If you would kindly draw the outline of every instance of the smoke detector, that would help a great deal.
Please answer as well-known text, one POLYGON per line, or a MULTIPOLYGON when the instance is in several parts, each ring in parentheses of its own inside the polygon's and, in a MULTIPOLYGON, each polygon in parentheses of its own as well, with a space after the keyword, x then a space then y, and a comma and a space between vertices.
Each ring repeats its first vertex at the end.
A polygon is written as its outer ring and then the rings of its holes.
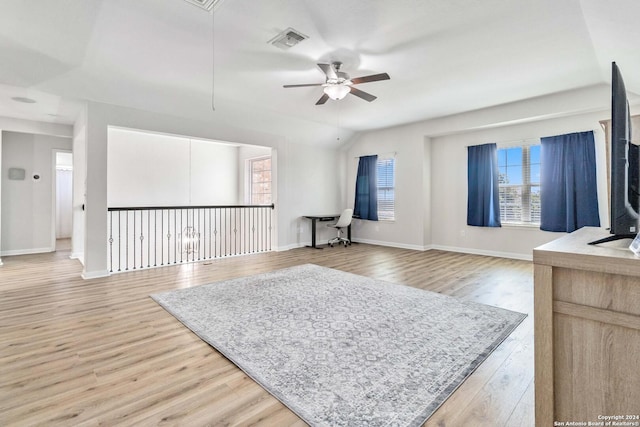
POLYGON ((210 11, 216 9, 220 4, 224 0, 184 0, 189 3, 199 7, 205 10, 210 11))
POLYGON ((309 37, 296 30, 292 28, 288 28, 283 31, 267 42, 281 49, 288 49, 294 46, 309 37))

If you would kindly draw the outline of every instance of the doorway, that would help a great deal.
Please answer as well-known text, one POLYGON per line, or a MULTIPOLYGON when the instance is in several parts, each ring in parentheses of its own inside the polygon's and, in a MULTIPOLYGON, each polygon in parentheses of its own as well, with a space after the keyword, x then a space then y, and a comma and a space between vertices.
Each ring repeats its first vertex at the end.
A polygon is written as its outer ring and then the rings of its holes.
POLYGON ((73 185, 73 154, 68 151, 59 151, 55 150, 55 187, 54 191, 55 197, 55 217, 54 221, 55 243, 55 251, 67 250, 71 251, 71 246, 73 211, 72 207, 73 185))

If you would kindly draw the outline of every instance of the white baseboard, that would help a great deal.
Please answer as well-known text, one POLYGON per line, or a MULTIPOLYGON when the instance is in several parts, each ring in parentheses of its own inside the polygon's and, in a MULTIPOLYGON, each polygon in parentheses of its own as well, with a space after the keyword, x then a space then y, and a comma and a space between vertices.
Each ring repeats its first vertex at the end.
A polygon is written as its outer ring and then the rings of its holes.
POLYGON ((106 270, 102 271, 98 271, 88 272, 84 271, 81 275, 81 277, 85 280, 89 280, 99 278, 109 277, 110 276, 109 271, 106 270))
POLYGON ((406 244, 394 242, 389 242, 373 240, 365 239, 353 239, 353 243, 361 243, 382 246, 399 248, 406 249, 421 251, 425 251, 430 249, 430 246, 425 246, 406 244))
MULTIPOLYGON (((433 249, 454 252, 503 258, 530 261, 533 259, 532 254, 526 254, 506 252, 494 251, 478 249, 457 247, 438 245, 428 245, 424 246, 382 241, 363 239, 353 239, 353 243, 359 243, 398 248, 421 251, 427 251, 433 249)), ((293 244, 276 248, 275 250, 279 252, 304 247, 310 245, 310 242, 293 244)))
POLYGON ((75 259, 79 260, 82 265, 84 265, 84 254, 82 253, 73 253, 68 257, 71 259, 75 259))
POLYGON ((281 252, 303 247, 310 245, 310 241, 309 243, 296 243, 284 246, 280 246, 273 249, 277 252, 281 252))
MULTIPOLYGON (((409 245, 391 242, 378 241, 357 239, 351 239, 355 243, 371 244, 374 245, 392 247, 422 251, 430 249, 430 247, 425 247, 414 245, 409 245)), ((280 252, 304 247, 310 247, 312 242, 304 242, 302 243, 297 243, 285 246, 281 246, 273 250, 280 252)), ((316 244, 319 246, 327 245, 324 241, 316 244)))
POLYGON ((10 256, 23 255, 34 254, 54 252, 56 250, 49 247, 45 248, 35 248, 15 250, 8 250, 0 252, 0 256, 10 256))
POLYGON ((496 257, 529 261, 533 260, 532 254, 527 254, 504 252, 484 250, 480 249, 455 247, 438 245, 431 245, 431 249, 441 250, 445 251, 463 253, 496 257))

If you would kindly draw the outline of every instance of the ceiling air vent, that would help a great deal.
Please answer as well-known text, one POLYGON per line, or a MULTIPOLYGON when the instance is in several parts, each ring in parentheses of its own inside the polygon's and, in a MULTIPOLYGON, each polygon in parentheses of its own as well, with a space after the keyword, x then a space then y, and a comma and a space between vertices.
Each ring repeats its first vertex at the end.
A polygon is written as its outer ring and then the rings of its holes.
POLYGON ((203 9, 209 11, 218 7, 220 3, 224 0, 184 0, 203 9))
POLYGON ((288 28, 267 42, 281 49, 288 49, 294 46, 309 37, 292 28, 288 28))

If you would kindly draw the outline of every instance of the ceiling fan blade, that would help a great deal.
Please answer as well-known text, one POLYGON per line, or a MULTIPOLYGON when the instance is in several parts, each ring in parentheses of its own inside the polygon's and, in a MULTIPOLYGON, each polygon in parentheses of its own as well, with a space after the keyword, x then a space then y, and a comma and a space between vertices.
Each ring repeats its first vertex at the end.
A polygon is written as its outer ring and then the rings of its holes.
POLYGON ((352 84, 358 84, 376 81, 385 80, 389 80, 390 76, 386 73, 382 73, 378 74, 366 76, 351 79, 352 84))
POLYGON ((365 92, 353 87, 350 87, 350 93, 365 100, 369 102, 371 102, 376 99, 377 99, 377 97, 366 92, 365 92))
POLYGON ((329 79, 337 79, 337 75, 334 68, 333 68, 332 64, 319 63, 317 65, 329 79))
POLYGON ((324 94, 323 94, 321 98, 317 101, 315 105, 321 105, 325 103, 329 98, 329 97, 326 93, 324 94))
POLYGON ((324 83, 315 83, 313 84, 303 84, 287 85, 283 85, 284 88, 303 87, 320 86, 324 85, 322 84, 324 83))

